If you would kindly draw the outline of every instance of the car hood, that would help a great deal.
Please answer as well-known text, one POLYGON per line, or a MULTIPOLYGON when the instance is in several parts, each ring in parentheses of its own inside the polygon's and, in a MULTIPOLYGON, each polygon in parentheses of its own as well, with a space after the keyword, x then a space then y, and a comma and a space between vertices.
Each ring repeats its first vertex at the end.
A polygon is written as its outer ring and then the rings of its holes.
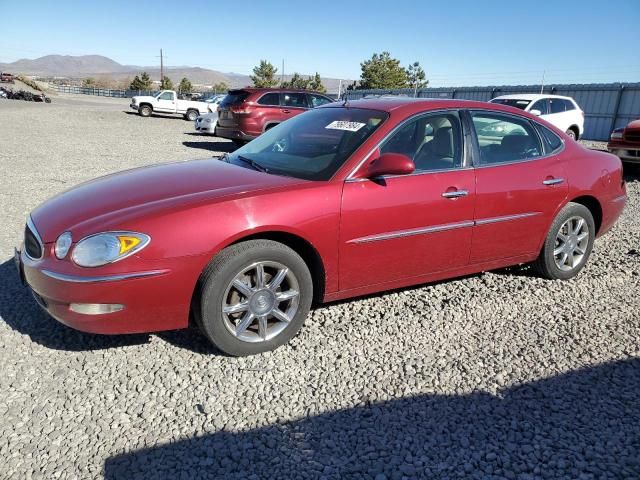
POLYGON ((137 101, 135 102, 139 103, 142 101, 154 101, 156 98, 152 96, 133 96, 132 99, 132 101, 137 101))
POLYGON ((627 125, 626 129, 640 129, 640 119, 632 121, 627 125))
POLYGON ((44 243, 53 242, 63 232, 69 230, 74 233, 86 234, 88 229, 96 229, 98 225, 113 229, 114 225, 145 213, 164 209, 169 210, 221 199, 305 182, 299 179, 268 174, 229 164, 216 159, 207 159, 143 167, 109 175, 81 184, 54 197, 36 208, 30 215, 44 243))

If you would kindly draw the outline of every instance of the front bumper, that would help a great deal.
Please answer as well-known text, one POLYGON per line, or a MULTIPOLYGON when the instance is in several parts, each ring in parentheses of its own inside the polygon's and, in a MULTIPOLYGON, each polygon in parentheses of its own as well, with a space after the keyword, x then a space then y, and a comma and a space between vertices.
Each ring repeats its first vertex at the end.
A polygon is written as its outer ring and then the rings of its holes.
POLYGON ((608 148, 609 152, 619 157, 622 161, 632 163, 640 163, 640 147, 625 147, 609 146, 608 148))
POLYGON ((137 111, 138 109, 138 105, 133 103, 129 104, 130 108, 137 111))
POLYGON ((201 132, 199 133, 214 134, 216 133, 216 128, 217 122, 205 123, 207 122, 200 122, 196 121, 195 126, 196 131, 201 132))
POLYGON ((55 260, 46 257, 40 260, 30 259, 25 252, 16 251, 14 258, 21 279, 30 289, 39 305, 58 321, 72 328, 89 333, 110 334, 139 333, 187 328, 191 297, 195 283, 190 272, 201 261, 195 257, 184 257, 162 261, 163 265, 149 261, 149 267, 131 272, 111 273, 95 273, 100 269, 81 269, 77 266, 75 271, 63 271, 55 260), (122 305, 121 310, 108 313, 90 314, 71 310, 71 304, 102 305, 122 305))

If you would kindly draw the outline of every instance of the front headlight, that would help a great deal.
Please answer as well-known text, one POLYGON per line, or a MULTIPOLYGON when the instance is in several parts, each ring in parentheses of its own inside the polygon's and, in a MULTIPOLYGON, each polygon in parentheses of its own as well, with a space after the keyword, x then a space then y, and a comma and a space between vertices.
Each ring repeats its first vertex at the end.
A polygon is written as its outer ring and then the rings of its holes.
POLYGON ((54 250, 55 252, 55 256, 59 259, 65 258, 72 244, 72 236, 70 232, 66 231, 60 235, 56 241, 54 250))
POLYGON ((622 139, 623 137, 624 132, 624 128, 618 128, 612 131, 610 138, 613 139, 622 139))
POLYGON ((208 124, 212 123, 212 119, 211 118, 207 118, 203 121, 205 121, 205 123, 210 123, 208 124))
POLYGON ((141 250, 148 245, 151 239, 148 235, 132 232, 108 232, 92 235, 84 238, 73 248, 72 259, 77 265, 85 267, 96 267, 121 260, 141 250))

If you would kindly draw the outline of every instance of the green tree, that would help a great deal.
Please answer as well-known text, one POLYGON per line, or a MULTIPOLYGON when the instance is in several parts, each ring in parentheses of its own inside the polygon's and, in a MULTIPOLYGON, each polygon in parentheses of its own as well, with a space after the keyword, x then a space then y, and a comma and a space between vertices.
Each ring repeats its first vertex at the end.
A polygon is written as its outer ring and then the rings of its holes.
POLYGON ((308 89, 311 79, 306 79, 296 72, 292 76, 289 81, 282 82, 282 88, 301 89, 308 89))
POLYGON ((152 84, 151 80, 147 72, 143 72, 140 77, 136 75, 129 88, 132 90, 143 90, 147 91, 151 90, 152 84))
POLYGON ((310 79, 309 85, 309 89, 320 92, 325 93, 326 89, 322 82, 320 75, 317 71, 312 79, 310 79))
POLYGON ((360 89, 382 89, 405 88, 407 85, 407 71, 400 66, 400 61, 391 57, 389 52, 385 51, 380 54, 374 53, 372 58, 361 63, 361 72, 360 89))
POLYGON ((264 88, 274 87, 278 84, 278 80, 274 77, 277 72, 277 68, 269 62, 265 60, 261 60, 259 66, 253 67, 253 73, 250 77, 255 87, 264 88))
POLYGON ((216 93, 224 93, 229 90, 230 87, 226 82, 222 81, 212 85, 211 90, 212 90, 216 93))
POLYGON ((193 87, 190 81, 185 77, 183 77, 178 87, 178 91, 182 93, 187 92, 187 93, 192 91, 193 87))
POLYGON ((417 89, 426 87, 429 83, 424 70, 417 61, 412 64, 406 69, 407 82, 410 87, 417 91, 417 89))
POLYGON ((94 78, 90 77, 89 78, 85 78, 82 83, 82 86, 85 87, 94 87, 96 86, 96 82, 94 78))
POLYGON ((165 75, 161 80, 160 85, 160 89, 163 90, 173 90, 174 87, 172 82, 170 78, 169 77, 165 75))

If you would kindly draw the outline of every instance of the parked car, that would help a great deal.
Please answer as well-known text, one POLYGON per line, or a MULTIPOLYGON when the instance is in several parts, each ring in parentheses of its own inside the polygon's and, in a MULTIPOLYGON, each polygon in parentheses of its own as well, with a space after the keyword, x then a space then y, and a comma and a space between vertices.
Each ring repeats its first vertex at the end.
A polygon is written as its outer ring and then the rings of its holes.
POLYGON ((40 305, 64 324, 88 332, 110 334, 159 331, 188 327, 190 314, 205 336, 221 350, 232 355, 247 355, 274 349, 291 339, 301 327, 313 302, 331 301, 531 262, 546 279, 573 279, 586 263, 596 239, 610 229, 623 210, 627 198, 620 159, 608 153, 586 149, 541 118, 496 104, 453 100, 375 99, 328 104, 304 113, 273 128, 224 158, 156 165, 106 176, 80 185, 43 203, 28 216, 22 249, 14 255, 20 272, 40 305), (487 125, 504 126, 479 134, 487 125))
POLYGON ((215 111, 217 112, 217 108, 220 103, 224 98, 227 94, 218 94, 204 100, 205 102, 210 104, 210 109, 212 112, 215 111))
POLYGON ((616 155, 624 162, 640 164, 640 118, 631 122, 625 127, 614 129, 610 136, 610 140, 608 144, 608 151, 616 155))
POLYGON ((219 137, 231 139, 237 144, 241 145, 253 139, 282 122, 312 108, 333 102, 330 98, 320 93, 302 90, 255 88, 242 88, 244 89, 231 90, 218 107, 219 116, 217 130, 219 137))
POLYGON ((5 83, 14 83, 15 79, 14 75, 13 75, 9 73, 3 72, 4 73, 0 73, 0 82, 5 83))
POLYGON ((494 103, 511 106, 528 112, 534 115, 538 116, 552 124, 564 132, 574 140, 578 140, 582 135, 584 131, 584 113, 574 99, 570 97, 542 94, 516 94, 500 96, 492 99, 489 103, 494 103))
POLYGON ((171 90, 163 90, 155 96, 136 96, 132 97, 130 107, 138 112, 141 116, 146 117, 150 116, 154 112, 166 114, 182 114, 186 120, 195 121, 198 115, 207 113, 211 111, 208 103, 204 102, 179 99, 175 91, 171 90))
POLYGON ((216 134, 216 129, 218 118, 218 112, 212 112, 207 114, 199 116, 197 118, 194 125, 197 132, 205 134, 214 135, 216 134))

